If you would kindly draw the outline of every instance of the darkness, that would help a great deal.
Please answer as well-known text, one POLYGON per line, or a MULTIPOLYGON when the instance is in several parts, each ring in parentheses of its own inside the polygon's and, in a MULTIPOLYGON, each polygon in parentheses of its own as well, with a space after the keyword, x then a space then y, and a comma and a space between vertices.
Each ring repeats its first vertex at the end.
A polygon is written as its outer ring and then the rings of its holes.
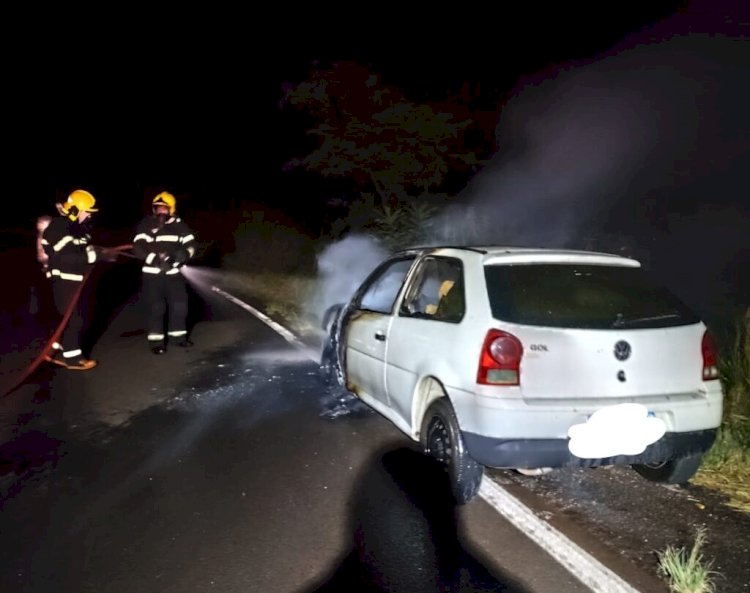
MULTIPOLYGON (((535 139, 552 145, 541 150, 566 151, 570 179, 585 171, 591 155, 557 141, 567 132, 565 115, 556 116, 554 85, 568 74, 587 69, 617 85, 620 68, 627 64, 626 85, 645 74, 641 102, 647 101, 649 84, 658 86, 667 100, 650 108, 669 133, 654 150, 661 169, 640 174, 631 186, 594 201, 582 193, 567 215, 587 214, 608 233, 637 235, 641 251, 669 253, 665 266, 683 250, 693 258, 696 235, 708 246, 699 256, 699 266, 711 266, 702 291, 749 292, 740 279, 748 252, 733 239, 748 220, 748 194, 740 186, 748 157, 746 102, 749 58, 746 42, 750 23, 747 4, 738 0, 661 2, 505 4, 492 11, 479 4, 409 13, 382 5, 362 13, 330 7, 311 12, 285 6, 248 14, 216 11, 123 13, 83 27, 74 14, 49 14, 44 27, 19 18, 5 42, 8 56, 2 75, 7 90, 1 137, 5 155, 5 199, 16 215, 4 217, 0 228, 30 228, 38 214, 54 214, 53 204, 78 185, 91 190, 100 202, 99 226, 130 230, 145 211, 149 197, 162 188, 177 194, 186 219, 205 208, 231 213, 245 203, 268 206, 307 226, 313 235, 336 186, 309 173, 282 171, 287 160, 305 154, 307 122, 298 114, 279 108, 283 84, 301 82, 313 65, 353 59, 382 74, 384 83, 398 85, 414 101, 440 100, 459 92, 465 82, 481 90, 481 101, 492 106, 503 100, 496 157, 511 164, 530 124, 542 124, 535 139), (688 48, 706 69, 699 76, 673 68, 675 87, 645 63, 639 72, 637 58, 655 48, 666 56, 689 36, 707 41, 730 39, 721 72, 711 62, 719 57, 688 48), (706 115, 692 97, 682 96, 680 84, 692 92, 706 84, 718 99, 706 115), (728 215, 734 231, 721 236, 728 215), (690 125, 697 120, 702 125, 692 137, 690 125), (669 235, 679 226, 680 238, 669 235), (719 206, 727 216, 714 215, 719 206)), ((554 239, 542 221, 555 217, 538 194, 530 205, 522 200, 497 203, 511 227, 516 215, 532 221, 549 244, 574 231, 566 226, 554 239)), ((576 76, 570 76, 568 101, 580 117, 599 98, 591 86, 576 105, 576 76)), ((682 291, 691 285, 682 271, 671 287, 682 291)), ((630 126, 646 130, 654 123, 635 118, 630 126)), ((733 294, 736 302, 748 304, 750 294, 733 294)), ((612 184, 623 181, 613 162, 612 184)), ((724 297, 711 306, 726 309, 724 297)), ((588 230, 575 230, 578 240, 588 230)))
MULTIPOLYGON (((141 200, 144 187, 163 186, 222 207, 238 196, 285 206, 309 189, 310 179, 299 180, 281 173, 283 162, 297 155, 305 134, 297 117, 277 109, 282 83, 302 81, 313 60, 355 59, 382 73, 386 82, 399 85, 416 100, 446 97, 467 81, 481 83, 484 97, 509 91, 519 76, 571 60, 585 60, 605 51, 624 36, 684 6, 681 2, 615 4, 590 3, 551 9, 543 2, 505 9, 493 16, 483 7, 469 5, 459 14, 443 14, 439 8, 431 15, 383 14, 269 12, 247 16, 229 13, 123 14, 97 25, 67 27, 75 15, 58 15, 63 21, 26 37, 22 27, 8 43, 12 50, 3 75, 8 94, 2 134, 8 160, 7 186, 25 217, 33 217, 52 206, 55 191, 64 193, 75 186, 89 186, 107 210, 117 209, 126 220, 135 217, 131 203, 141 200)), ((321 202, 319 195, 301 198, 315 209, 321 202)))

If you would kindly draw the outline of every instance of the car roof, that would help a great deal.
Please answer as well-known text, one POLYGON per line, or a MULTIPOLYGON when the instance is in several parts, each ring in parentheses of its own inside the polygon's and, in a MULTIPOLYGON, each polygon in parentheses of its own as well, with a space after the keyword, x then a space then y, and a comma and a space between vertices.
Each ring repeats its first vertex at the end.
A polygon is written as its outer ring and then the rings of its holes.
POLYGON ((614 254, 594 251, 550 248, 482 245, 433 245, 400 250, 394 255, 421 255, 425 254, 456 255, 462 252, 467 253, 475 253, 480 256, 484 265, 520 263, 579 263, 601 265, 614 265, 630 267, 640 267, 640 262, 634 259, 614 254))

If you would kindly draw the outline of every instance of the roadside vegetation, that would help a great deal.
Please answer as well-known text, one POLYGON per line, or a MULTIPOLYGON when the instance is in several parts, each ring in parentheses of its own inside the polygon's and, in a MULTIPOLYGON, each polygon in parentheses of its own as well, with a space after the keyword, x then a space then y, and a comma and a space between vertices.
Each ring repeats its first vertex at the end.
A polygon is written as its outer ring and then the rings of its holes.
POLYGON ((721 491, 729 497, 727 505, 750 514, 750 307, 742 316, 737 319, 732 341, 723 348, 720 360, 720 375, 725 394, 723 422, 716 442, 705 458, 702 467, 693 479, 693 483, 721 491))
POLYGON ((677 548, 669 545, 664 551, 658 553, 659 560, 658 571, 660 575, 667 578, 671 593, 713 593, 715 589, 713 579, 716 573, 711 570, 712 562, 704 560, 701 549, 706 540, 705 530, 699 530, 690 552, 683 548, 677 548))

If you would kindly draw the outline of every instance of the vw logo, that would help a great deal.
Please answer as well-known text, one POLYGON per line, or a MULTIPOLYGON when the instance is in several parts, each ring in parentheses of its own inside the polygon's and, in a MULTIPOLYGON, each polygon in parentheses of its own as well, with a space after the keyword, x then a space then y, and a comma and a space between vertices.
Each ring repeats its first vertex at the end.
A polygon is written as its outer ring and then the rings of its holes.
POLYGON ((623 340, 616 342, 614 349, 614 354, 617 360, 621 361, 625 361, 630 357, 631 351, 631 347, 629 343, 623 340))

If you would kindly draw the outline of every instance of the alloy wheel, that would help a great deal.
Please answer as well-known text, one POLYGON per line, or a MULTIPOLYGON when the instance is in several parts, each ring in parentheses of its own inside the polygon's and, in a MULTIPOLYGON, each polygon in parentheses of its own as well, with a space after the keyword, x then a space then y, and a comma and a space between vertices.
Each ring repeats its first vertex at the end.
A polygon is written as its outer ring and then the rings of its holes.
POLYGON ((437 417, 432 420, 428 436, 428 452, 446 466, 450 465, 450 461, 452 452, 452 445, 448 429, 444 422, 441 418, 437 417))

